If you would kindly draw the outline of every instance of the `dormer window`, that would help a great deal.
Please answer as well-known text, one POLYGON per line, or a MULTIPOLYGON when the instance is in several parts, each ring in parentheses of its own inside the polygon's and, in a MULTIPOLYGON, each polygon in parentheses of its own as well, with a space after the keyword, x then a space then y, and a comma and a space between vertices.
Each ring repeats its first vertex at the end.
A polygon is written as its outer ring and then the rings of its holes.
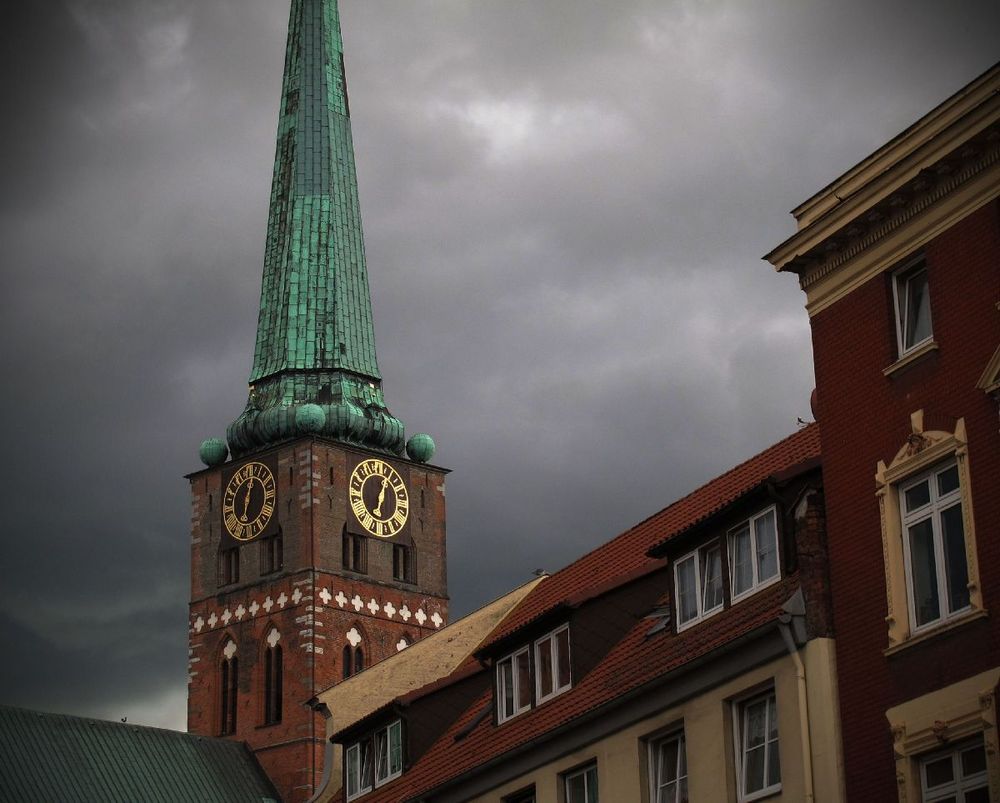
POLYGON ((674 563, 674 576, 678 630, 681 630, 722 609, 723 605, 722 557, 720 544, 716 541, 684 556, 674 563))
POLYGON ((569 625, 564 625, 535 642, 536 688, 537 702, 540 703, 571 688, 571 677, 569 645, 569 625))
POLYGON ((500 661, 496 664, 497 682, 497 714, 498 722, 503 722, 531 708, 531 683, 529 657, 529 649, 525 647, 500 661))
POLYGON ((394 779, 402 774, 403 757, 402 742, 402 722, 397 720, 387 726, 378 729, 370 736, 349 746, 346 752, 345 760, 347 800, 351 801, 394 779))
POLYGON ((780 578, 780 572, 776 523, 776 509, 772 507, 752 517, 729 532, 729 556, 732 600, 735 601, 775 582, 780 578))

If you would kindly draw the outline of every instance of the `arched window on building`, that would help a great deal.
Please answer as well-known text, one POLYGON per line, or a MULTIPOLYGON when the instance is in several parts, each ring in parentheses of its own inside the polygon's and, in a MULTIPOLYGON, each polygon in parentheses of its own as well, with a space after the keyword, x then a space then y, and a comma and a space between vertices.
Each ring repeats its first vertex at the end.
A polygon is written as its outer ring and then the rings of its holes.
POLYGON ((220 723, 219 732, 222 736, 235 734, 237 726, 238 674, 239 670, 236 644, 232 639, 228 639, 221 653, 219 669, 220 675, 220 723))
POLYGON ((342 664, 343 678, 345 679, 349 677, 353 674, 353 648, 349 645, 345 645, 343 649, 342 664))
POLYGON ((278 724, 282 718, 283 659, 279 633, 276 628, 272 628, 268 634, 264 647, 263 665, 264 671, 263 684, 264 706, 264 725, 278 724))
POLYGON ((348 644, 344 646, 342 656, 342 667, 344 679, 360 672, 365 668, 365 659, 364 650, 362 646, 363 641, 363 637, 357 626, 350 628, 347 634, 347 638, 348 644))

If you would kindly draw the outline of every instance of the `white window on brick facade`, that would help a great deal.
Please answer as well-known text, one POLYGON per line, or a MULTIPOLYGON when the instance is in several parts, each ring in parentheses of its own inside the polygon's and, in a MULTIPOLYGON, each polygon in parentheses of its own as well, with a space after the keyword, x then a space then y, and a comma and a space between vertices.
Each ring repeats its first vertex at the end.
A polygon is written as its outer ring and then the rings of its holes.
POLYGON ((923 803, 989 803, 990 797, 986 755, 982 738, 924 758, 919 763, 923 803))
POLYGON ((898 356, 902 357, 933 338, 926 265, 921 259, 898 270, 893 276, 893 285, 898 352, 898 356))
POLYGON ((674 576, 676 603, 677 629, 681 630, 722 609, 723 605, 723 591, 721 546, 718 542, 714 542, 682 557, 674 563, 674 576))
POLYGON ((531 708, 531 679, 528 647, 525 647, 496 663, 496 678, 497 720, 502 723, 531 708))
POLYGON ((569 689, 572 683, 570 658, 569 625, 564 625, 535 641, 536 700, 540 703, 569 689))
POLYGON ((778 545, 776 508, 772 506, 731 530, 728 537, 731 592, 734 601, 754 592, 780 579, 780 565, 778 545))

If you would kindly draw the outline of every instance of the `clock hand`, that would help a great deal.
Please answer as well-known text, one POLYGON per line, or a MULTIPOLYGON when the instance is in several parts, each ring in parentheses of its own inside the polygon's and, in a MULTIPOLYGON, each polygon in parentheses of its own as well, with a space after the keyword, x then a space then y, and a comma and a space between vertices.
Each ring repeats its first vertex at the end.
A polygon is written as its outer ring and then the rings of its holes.
POLYGON ((373 515, 377 517, 381 517, 381 508, 385 498, 386 491, 388 484, 388 480, 383 477, 381 489, 378 498, 377 506, 373 511, 373 515))
POLYGON ((245 522, 247 521, 247 512, 249 505, 253 479, 251 478, 247 483, 244 499, 244 504, 243 513, 240 519, 245 522))

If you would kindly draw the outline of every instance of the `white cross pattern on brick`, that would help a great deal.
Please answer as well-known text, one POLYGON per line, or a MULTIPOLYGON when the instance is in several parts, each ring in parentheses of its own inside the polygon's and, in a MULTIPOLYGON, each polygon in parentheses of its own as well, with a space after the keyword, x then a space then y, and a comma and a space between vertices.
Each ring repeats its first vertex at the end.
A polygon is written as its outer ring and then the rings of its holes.
POLYGON ((222 615, 221 619, 224 625, 228 625, 228 624, 232 617, 232 614, 227 607, 222 615))
POLYGON ((352 605, 358 613, 364 605, 363 601, 359 595, 355 595, 351 601, 352 605))
POLYGON ((280 639, 280 634, 276 628, 272 628, 266 639, 271 648, 273 649, 280 639))
POLYGON ((332 598, 330 591, 324 587, 319 594, 319 596, 322 601, 324 605, 329 605, 332 598))
POLYGON ((415 618, 422 627, 427 618, 427 616, 421 607, 415 615, 415 618))
POLYGON ((356 628, 352 627, 348 632, 346 636, 352 647, 356 647, 360 643, 362 639, 356 628))
POLYGON ((408 647, 409 645, 405 638, 401 638, 396 645, 397 652, 400 652, 408 647))
POLYGON ((435 628, 440 628, 443 623, 443 619, 438 612, 435 611, 433 615, 431 616, 431 620, 435 626, 435 628))
POLYGON ((231 660, 237 650, 236 644, 230 639, 226 645, 223 651, 224 655, 227 660, 231 660))
POLYGON ((252 617, 256 617, 257 613, 260 609, 260 605, 254 599, 248 609, 252 617))
POLYGON ((299 588, 295 588, 293 592, 292 597, 293 604, 298 605, 302 598, 302 593, 299 588))
POLYGON ((265 599, 263 605, 264 610, 269 613, 274 604, 274 603, 269 594, 265 599))
POLYGON ((393 617, 397 611, 390 601, 387 601, 384 606, 383 609, 386 614, 389 618, 393 617))
POLYGON ((218 621, 218 617, 216 615, 214 611, 213 611, 210 616, 208 620, 208 624, 210 628, 214 628, 218 621))
POLYGON ((401 617, 404 621, 408 621, 411 618, 412 614, 405 603, 399 611, 401 617))
POLYGON ((340 608, 343 608, 348 601, 347 597, 343 593, 343 591, 338 591, 337 597, 333 598, 337 601, 340 608))
POLYGON ((284 607, 288 600, 288 598, 283 591, 279 596, 276 601, 278 605, 282 608, 284 607))
POLYGON ((373 616, 378 612, 379 606, 376 600, 373 597, 368 604, 368 608, 373 616))
POLYGON ((196 632, 200 633, 204 626, 205 622, 203 618, 199 615, 195 621, 193 627, 196 632))
POLYGON ((235 615, 237 619, 241 620, 245 616, 247 612, 242 603, 238 605, 235 611, 235 615))

